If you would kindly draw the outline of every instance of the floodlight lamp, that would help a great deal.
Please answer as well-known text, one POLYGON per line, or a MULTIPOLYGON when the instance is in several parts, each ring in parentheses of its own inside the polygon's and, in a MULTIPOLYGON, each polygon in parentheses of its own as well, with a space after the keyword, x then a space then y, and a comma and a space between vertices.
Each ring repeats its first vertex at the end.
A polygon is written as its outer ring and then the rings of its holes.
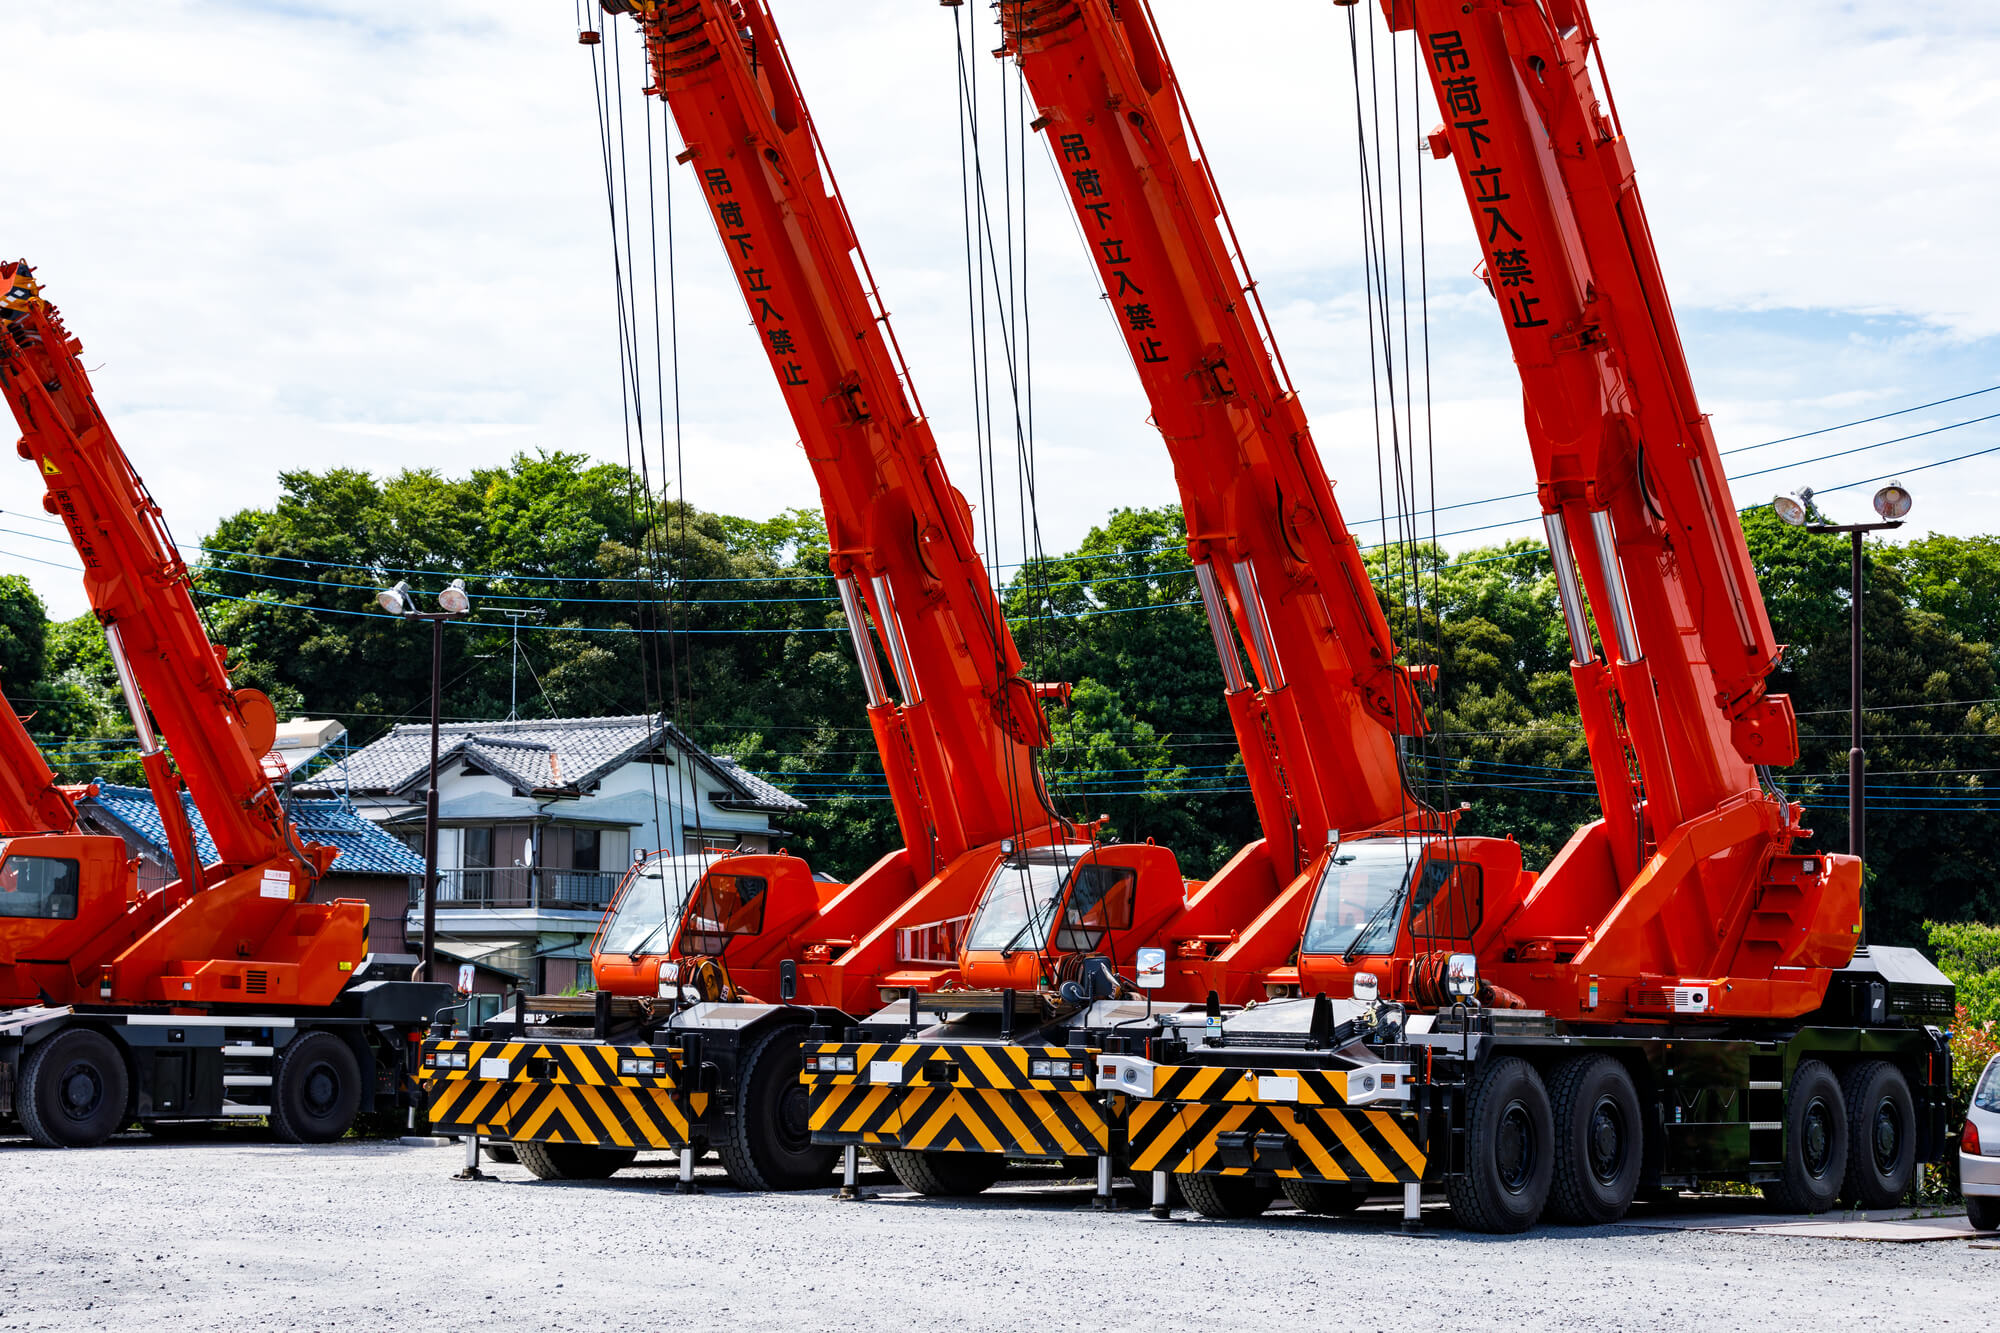
POLYGON ((1781 520, 1790 526, 1803 526, 1808 520, 1807 507, 1798 498, 1788 495, 1780 495, 1773 498, 1772 508, 1781 520))
POLYGON ((438 604, 443 611, 454 615, 467 613, 470 608, 470 599, 466 591, 463 578, 454 578, 438 595, 438 604))
POLYGON ((1902 520, 1909 512, 1912 505, 1912 495, 1898 482, 1892 482, 1876 492, 1873 498, 1873 506, 1878 516, 1887 521, 1902 520))
POLYGON ((386 613, 398 616, 407 615, 414 609, 410 593, 410 586, 407 581, 399 581, 391 588, 378 591, 375 599, 378 606, 386 613))

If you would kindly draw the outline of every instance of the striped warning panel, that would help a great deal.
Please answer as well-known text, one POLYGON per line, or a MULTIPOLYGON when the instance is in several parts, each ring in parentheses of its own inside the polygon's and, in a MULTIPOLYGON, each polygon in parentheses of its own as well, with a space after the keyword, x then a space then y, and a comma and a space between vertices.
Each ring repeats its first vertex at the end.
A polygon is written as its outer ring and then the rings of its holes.
POLYGON ((1253 1171, 1287 1177, 1337 1182, 1362 1181, 1390 1184, 1422 1181, 1427 1159, 1414 1138, 1415 1122, 1390 1110, 1336 1109, 1243 1102, 1186 1103, 1152 1100, 1135 1102, 1126 1123, 1133 1170, 1244 1175, 1253 1171))
POLYGON ((707 1109, 707 1094, 683 1094, 677 1086, 674 1052, 646 1047, 620 1047, 595 1043, 443 1041, 425 1043, 426 1066, 420 1073, 429 1095, 429 1117, 434 1128, 511 1140, 630 1147, 678 1148, 689 1144, 691 1132, 707 1109), (434 1066, 436 1056, 465 1054, 465 1068, 434 1066), (665 1071, 643 1074, 618 1072, 637 1067, 665 1071))
POLYGON ((815 1142, 868 1144, 917 1150, 986 1152, 1048 1158, 1099 1155, 1109 1150, 1110 1126, 1103 1098, 1092 1090, 1092 1052, 1054 1047, 906 1042, 902 1043, 828 1043, 809 1048, 803 1079, 809 1094, 809 1123, 815 1142))
POLYGON ((1278 1102, 1308 1106, 1339 1106, 1348 1103, 1347 1082, 1350 1075, 1361 1076, 1363 1070, 1279 1069, 1250 1069, 1192 1065, 1157 1067, 1154 1076, 1154 1099, 1199 1102, 1278 1102))

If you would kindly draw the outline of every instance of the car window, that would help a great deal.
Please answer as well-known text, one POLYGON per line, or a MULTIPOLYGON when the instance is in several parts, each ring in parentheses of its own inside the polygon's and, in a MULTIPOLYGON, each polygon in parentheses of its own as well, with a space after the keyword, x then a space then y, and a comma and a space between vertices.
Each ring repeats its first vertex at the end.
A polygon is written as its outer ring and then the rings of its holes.
POLYGON ((2000 1113, 2000 1057, 1996 1057, 1987 1067, 1981 1082, 1974 1096, 1974 1105, 1981 1110, 2000 1113))

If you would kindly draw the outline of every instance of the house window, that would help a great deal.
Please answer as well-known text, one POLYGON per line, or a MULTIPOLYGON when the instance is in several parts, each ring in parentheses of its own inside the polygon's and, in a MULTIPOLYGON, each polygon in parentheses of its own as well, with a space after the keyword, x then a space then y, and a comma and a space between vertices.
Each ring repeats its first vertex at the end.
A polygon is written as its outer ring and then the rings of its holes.
POLYGON ((573 834, 572 868, 581 871, 596 871, 600 869, 600 831, 596 829, 576 828, 573 834))
POLYGON ((493 857, 494 830, 490 827, 468 827, 463 830, 462 865, 468 868, 489 868, 494 864, 493 857))

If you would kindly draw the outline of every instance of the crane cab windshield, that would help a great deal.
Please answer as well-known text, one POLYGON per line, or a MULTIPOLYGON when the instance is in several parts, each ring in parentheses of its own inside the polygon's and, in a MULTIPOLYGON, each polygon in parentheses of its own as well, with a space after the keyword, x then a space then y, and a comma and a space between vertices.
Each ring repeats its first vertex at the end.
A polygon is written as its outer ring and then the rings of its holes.
POLYGON ((1389 839, 1348 844, 1334 850, 1322 872, 1300 952, 1311 955, 1393 954, 1407 914, 1411 934, 1420 941, 1441 945, 1467 942, 1481 923, 1483 872, 1477 861, 1441 856, 1442 847, 1415 840, 1389 839))
POLYGON ((1051 946, 1058 952, 1091 952, 1101 947, 1106 932, 1130 928, 1138 878, 1137 867, 1104 863, 1089 857, 1089 848, 1065 846, 1008 858, 994 869, 966 937, 966 952, 1038 952, 1051 946))
POLYGON ((638 865, 626 879, 613 912, 604 925, 594 953, 637 955, 652 951, 664 953, 671 940, 667 922, 678 924, 691 887, 717 858, 710 856, 676 856, 658 855, 638 865))
POLYGON ((1300 952, 1308 954, 1384 954, 1392 951, 1397 937, 1403 903, 1414 870, 1422 854, 1422 844, 1398 839, 1352 843, 1335 849, 1322 872, 1300 952))

